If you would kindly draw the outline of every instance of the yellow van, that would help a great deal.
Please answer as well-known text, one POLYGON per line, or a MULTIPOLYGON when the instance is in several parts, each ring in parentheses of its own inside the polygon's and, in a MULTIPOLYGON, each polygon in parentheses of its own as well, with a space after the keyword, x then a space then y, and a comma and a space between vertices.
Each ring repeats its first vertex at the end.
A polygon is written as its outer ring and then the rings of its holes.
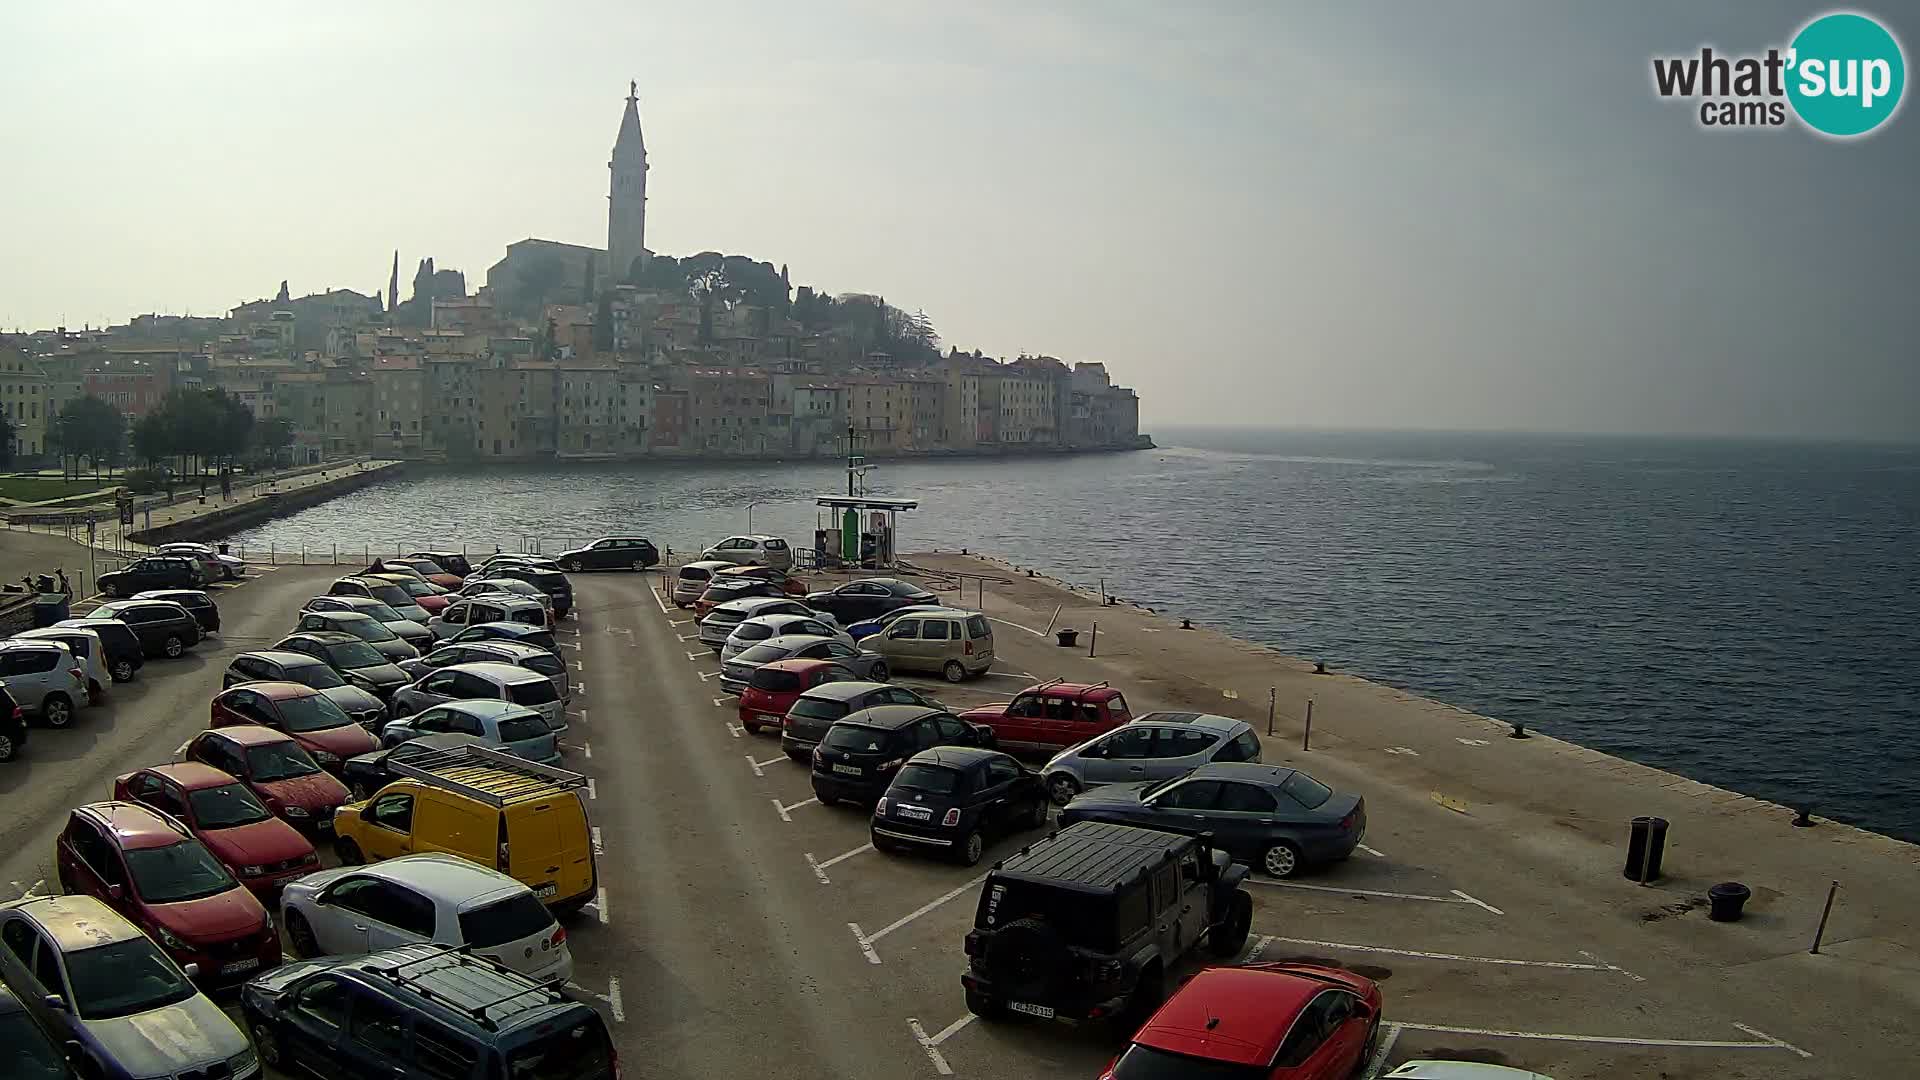
POLYGON ((342 863, 350 865, 421 852, 445 852, 491 867, 529 886, 558 915, 572 915, 594 897, 598 880, 587 815, 579 793, 588 783, 581 774, 533 762, 481 745, 461 745, 386 764, 398 778, 363 802, 341 806, 334 815, 335 845, 342 863))
POLYGON ((863 638, 860 643, 863 648, 881 653, 894 670, 939 673, 948 681, 956 683, 988 671, 995 660, 994 641, 990 623, 981 613, 957 609, 941 608, 914 612, 895 619, 881 633, 863 638))

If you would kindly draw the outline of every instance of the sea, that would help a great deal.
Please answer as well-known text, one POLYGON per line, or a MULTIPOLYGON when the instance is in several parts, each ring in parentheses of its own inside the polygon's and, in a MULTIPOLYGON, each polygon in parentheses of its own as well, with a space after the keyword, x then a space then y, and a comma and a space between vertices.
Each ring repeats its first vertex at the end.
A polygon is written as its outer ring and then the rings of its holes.
MULTIPOLYGON (((865 478, 868 493, 917 499, 920 507, 899 517, 897 550, 982 551, 1352 673, 1703 781, 1920 843, 1920 446, 1521 434, 1162 429, 1152 451, 1028 458, 880 461, 865 478)), ((430 470, 345 495, 235 536, 249 552, 459 545, 552 550, 605 533, 643 533, 683 554, 750 527, 810 548, 819 517, 813 497, 847 491, 844 464, 807 463, 555 463, 430 470)))

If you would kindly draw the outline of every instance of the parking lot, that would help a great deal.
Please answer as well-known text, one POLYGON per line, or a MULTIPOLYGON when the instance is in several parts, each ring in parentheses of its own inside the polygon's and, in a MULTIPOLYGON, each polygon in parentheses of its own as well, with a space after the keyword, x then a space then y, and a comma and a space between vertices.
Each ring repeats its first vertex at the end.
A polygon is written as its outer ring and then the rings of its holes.
MULTIPOLYGON (((786 759, 772 734, 745 734, 688 613, 660 601, 652 574, 575 575, 579 609, 557 635, 575 677, 566 765, 585 774, 602 881, 596 901, 567 929, 576 961, 575 990, 606 1014, 630 1075, 708 1075, 765 1072, 805 1076, 1095 1076, 1124 1044, 1124 1034, 1104 1027, 973 1020, 962 1001, 963 942, 986 869, 1028 837, 1000 840, 977 868, 875 852, 868 843, 866 811, 814 801, 804 766, 786 759)), ((1773 1017, 1727 1012, 1713 974, 1689 970, 1684 959, 1623 945, 1623 930, 1572 899, 1564 882, 1514 874, 1426 792, 1368 788, 1369 836, 1351 861, 1289 881, 1253 877, 1254 929, 1242 961, 1308 959, 1345 966, 1381 982, 1387 1027, 1369 1077, 1415 1057, 1455 1058, 1532 1068, 1562 1080, 1608 1077, 1808 1077, 1837 1075, 1773 1017)), ((6 898, 50 890, 52 838, 69 806, 106 797, 116 773, 161 760, 202 725, 228 658, 278 639, 305 598, 324 589, 333 568, 286 566, 217 592, 227 629, 180 661, 156 661, 66 732, 37 732, 21 761, 0 771, 9 807, 0 888, 6 898)), ((967 684, 899 678, 957 710, 1006 697, 1040 676, 1075 675, 1075 657, 1052 649, 1030 627, 999 624, 997 670, 967 684)), ((1353 783, 1347 768, 1327 758, 1293 761, 1338 788, 1353 783)), ((1269 740, 1267 762, 1304 758, 1269 740)), ((1165 705, 1130 687, 1136 713, 1165 705)))

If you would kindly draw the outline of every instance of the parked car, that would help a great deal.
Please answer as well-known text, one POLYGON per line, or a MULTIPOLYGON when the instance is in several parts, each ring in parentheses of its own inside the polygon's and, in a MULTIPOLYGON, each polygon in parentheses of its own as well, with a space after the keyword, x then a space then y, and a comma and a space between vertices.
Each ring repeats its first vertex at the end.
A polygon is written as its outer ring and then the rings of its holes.
POLYGON ((552 622, 548 609, 540 600, 503 593, 487 593, 480 595, 457 599, 428 621, 427 627, 434 637, 443 641, 452 637, 470 625, 497 622, 513 622, 544 629, 549 628, 552 622))
POLYGON ((908 705, 882 705, 863 710, 833 724, 812 754, 810 781, 816 797, 824 807, 847 801, 871 805, 884 793, 905 761, 921 751, 946 746, 994 748, 994 739, 990 729, 966 723, 945 710, 908 705))
MULTIPOLYGON (((106 687, 113 680, 106 666, 105 646, 97 632, 85 628, 53 626, 22 631, 9 640, 54 642, 66 647, 82 670, 86 688, 87 704, 99 704, 105 700, 106 687)), ((4 674, 5 664, 0 662, 0 675, 4 674)))
POLYGON ((765 565, 784 571, 792 569, 793 557, 791 549, 783 538, 764 535, 742 535, 726 538, 701 552, 700 560, 709 560, 738 565, 765 565))
POLYGON ((1004 753, 985 749, 949 746, 917 752, 900 768, 875 806, 870 821, 870 838, 876 850, 886 854, 920 849, 941 852, 967 866, 977 865, 984 852, 986 838, 1024 829, 1039 829, 1047 826, 1049 803, 1040 775, 1004 753))
POLYGON ((487 572, 489 577, 523 580, 539 588, 550 597, 554 616, 565 619, 573 607, 573 592, 569 579, 560 570, 524 563, 507 563, 489 568, 487 572))
POLYGON ((659 552, 651 541, 642 537, 621 536, 599 538, 582 548, 560 553, 554 558, 563 571, 626 569, 640 572, 658 563, 660 558, 659 552))
POLYGON ((389 723, 381 733, 380 745, 388 747, 428 734, 461 734, 475 737, 481 745, 487 745, 525 759, 544 764, 560 764, 561 755, 556 732, 536 709, 504 701, 488 699, 448 701, 389 723))
POLYGON ((675 570, 672 600, 679 608, 688 608, 704 593, 710 582, 714 572, 735 564, 711 558, 683 564, 675 570))
POLYGON ((1122 692, 1105 683, 1089 684, 1053 679, 1027 687, 1008 701, 994 702, 965 711, 966 719, 993 727, 1003 746, 1016 750, 1054 752, 1079 745, 1122 726, 1133 719, 1122 692))
POLYGON ((489 567, 513 564, 534 566, 554 570, 560 570, 558 563, 551 557, 536 553, 526 552, 495 552, 480 563, 477 572, 483 572, 489 567))
POLYGON ((1191 978, 1133 1035, 1130 1045, 1107 1067, 1102 1080, 1137 1080, 1175 1075, 1249 1074, 1277 1080, 1328 1080, 1358 1075, 1372 1057, 1380 1033, 1383 1002, 1379 987, 1370 979, 1345 969, 1309 963, 1258 963, 1241 966, 1206 968, 1191 978))
POLYGON ((994 639, 990 623, 982 614, 955 609, 942 610, 898 618, 885 630, 866 639, 863 647, 877 651, 899 670, 939 673, 948 681, 956 683, 988 671, 995 659, 994 639))
POLYGON ((761 642, 784 636, 812 636, 836 640, 857 652, 858 648, 848 635, 812 614, 796 615, 783 613, 756 615, 737 624, 722 645, 720 657, 723 664, 747 649, 761 642))
POLYGON ((874 618, 894 609, 911 605, 935 605, 939 598, 918 584, 894 578, 877 577, 858 579, 844 583, 832 589, 810 593, 805 598, 810 606, 833 615, 843 625, 874 618))
POLYGON ((745 620, 759 615, 784 614, 814 617, 832 626, 827 617, 815 612, 801 601, 788 598, 752 597, 744 599, 728 601, 713 608, 709 614, 698 620, 697 631, 700 642, 718 652, 724 645, 732 630, 745 620))
POLYGON ((410 565, 405 560, 389 560, 383 559, 374 561, 357 576, 400 576, 424 581, 429 580, 427 574, 410 565))
POLYGON ((168 601, 178 604, 192 614, 203 635, 218 633, 221 625, 220 613, 217 605, 205 591, 194 589, 158 589, 139 592, 131 599, 168 601))
POLYGON ((414 681, 431 671, 459 663, 490 662, 513 664, 548 676, 563 703, 571 699, 570 677, 565 662, 549 651, 538 646, 506 640, 486 640, 443 644, 418 659, 404 662, 399 667, 414 681))
POLYGON ((722 662, 721 689, 737 695, 746 688, 753 671, 763 664, 784 659, 827 659, 845 666, 859 678, 869 681, 885 682, 890 673, 884 658, 876 653, 862 651, 840 640, 810 635, 788 635, 766 639, 722 662))
POLYGON ((391 764, 417 761, 455 747, 470 745, 485 745, 483 740, 474 736, 451 734, 431 734, 417 737, 349 760, 345 763, 344 778, 356 800, 364 801, 381 788, 399 778, 399 774, 392 771, 391 764))
POLYGON ((56 872, 63 892, 93 896, 153 937, 177 964, 199 966, 195 978, 206 987, 231 984, 258 970, 278 966, 281 956, 279 939, 270 915, 255 896, 180 822, 136 803, 113 801, 75 807, 56 842, 56 872))
POLYGON ((538 601, 548 610, 552 611, 552 598, 536 586, 516 578, 488 577, 477 577, 467 581, 450 599, 456 600, 461 597, 480 597, 489 594, 508 594, 538 601))
POLYGON ((63 620, 55 623, 54 628, 84 629, 93 632, 102 642, 107 669, 113 682, 130 682, 144 665, 145 651, 137 634, 126 622, 117 619, 88 617, 63 620))
POLYGON ((290 736, 258 725, 202 731, 182 747, 178 760, 201 762, 240 780, 272 813, 304 831, 330 835, 334 811, 351 797, 342 782, 326 771, 290 736))
POLYGON ((857 681, 851 670, 833 661, 810 659, 774 661, 755 670, 739 697, 738 714, 743 729, 749 734, 758 734, 763 727, 781 728, 786 712, 802 693, 826 684, 857 681))
POLYGON ((882 631, 898 618, 906 615, 933 612, 944 610, 943 604, 935 603, 928 604, 912 604, 897 608, 870 619, 864 619, 846 626, 847 632, 857 641, 882 631))
POLYGON ((256 725, 287 733, 327 771, 340 775, 345 760, 376 749, 380 743, 374 735, 320 691, 298 683, 270 681, 244 684, 223 691, 212 699, 210 728, 256 725))
POLYGON ((450 854, 431 852, 404 856, 370 865, 322 871, 288 887, 280 902, 288 942, 301 956, 358 955, 413 944, 435 944, 464 949, 541 982, 568 980, 574 969, 565 931, 527 886, 493 869, 450 854))
POLYGON ((490 662, 474 662, 452 665, 432 671, 395 693, 389 707, 394 723, 432 706, 454 701, 486 700, 521 706, 534 710, 554 732, 564 732, 567 726, 563 705, 548 676, 513 664, 490 662))
POLYGON ((944 711, 944 706, 907 687, 868 681, 839 682, 833 681, 805 691, 798 696, 785 712, 781 728, 781 745, 784 752, 795 761, 806 761, 834 723, 855 713, 881 705, 908 705, 944 711))
POLYGON ((349 633, 335 631, 296 632, 274 643, 273 650, 296 652, 316 658, 327 664, 346 680, 385 701, 408 681, 401 669, 370 644, 349 633))
POLYGON ((89 614, 92 619, 104 618, 118 620, 132 630, 141 645, 144 655, 178 658, 201 639, 202 635, 198 622, 190 612, 173 602, 145 600, 119 600, 99 605, 89 614))
POLYGON ((297 683, 323 693, 358 723, 376 729, 385 719, 385 703, 370 690, 347 680, 321 658, 290 650, 265 650, 238 654, 223 674, 223 689, 246 683, 267 681, 297 683))
POLYGON ((196 558, 201 564, 204 578, 207 582, 220 581, 235 581, 244 576, 246 565, 244 558, 221 552, 213 545, 190 542, 174 542, 160 545, 154 549, 156 554, 186 556, 196 558))
POLYGON ((424 624, 405 618, 384 602, 367 597, 339 596, 318 596, 310 599, 302 606, 302 612, 353 612, 370 617, 418 651, 431 649, 435 637, 424 624))
MULTIPOLYGON (((1146 714, 1117 729, 1056 754, 1042 769, 1052 801, 1063 806, 1082 791, 1110 783, 1169 780, 1210 762, 1260 762, 1261 742, 1249 724, 1226 717, 1188 712, 1157 712, 1146 714)), ((1005 728, 995 723, 994 728, 1005 744, 1005 728)))
POLYGON ((28 734, 25 722, 25 712, 2 685, 0 685, 0 763, 13 761, 26 743, 28 734))
POLYGON ((534 889, 535 896, 565 918, 593 899, 597 886, 597 871, 586 812, 579 793, 587 786, 586 777, 557 767, 537 764, 482 746, 467 745, 388 767, 402 775, 364 802, 345 806, 335 812, 336 852, 343 864, 356 865, 423 851, 440 851, 490 865, 534 889))
POLYGON ((768 565, 752 564, 740 564, 716 571, 712 581, 716 582, 747 579, 770 582, 781 586, 786 595, 803 598, 811 591, 803 580, 793 576, 789 570, 768 565))
POLYGON ((1218 846, 1234 857, 1279 878, 1290 877, 1306 866, 1346 859, 1365 836, 1366 817, 1363 797, 1336 793, 1307 774, 1290 768, 1253 763, 1218 763, 1205 765, 1171 781, 1111 784, 1075 797, 1061 811, 1062 822, 1101 821, 1154 828, 1212 832, 1218 846))
POLYGON ((416 551, 409 554, 408 558, 426 558, 438 565, 444 572, 465 577, 471 573, 472 567, 464 553, 446 551, 416 551))
POLYGON ((1403 1063, 1384 1075, 1387 1080, 1554 1080, 1546 1075, 1528 1070, 1484 1063, 1444 1059, 1440 1060, 1412 1060, 1403 1063))
POLYGON ((618 1080, 617 1056, 603 1020, 593 1007, 482 957, 435 945, 417 945, 359 956, 316 960, 287 967, 249 983, 240 995, 244 1018, 262 1057, 269 1066, 287 1074, 359 1078, 388 1077, 422 1080, 507 1077, 534 1080, 618 1080), (368 1018, 357 1037, 346 1038, 334 1018, 368 1018), (495 1006, 476 1010, 469 1002, 495 1006))
POLYGON ((343 596, 362 596, 382 601, 405 618, 424 624, 429 617, 426 611, 417 604, 411 594, 397 582, 366 576, 354 576, 337 579, 328 587, 328 595, 343 596))
POLYGON ((987 876, 963 950, 969 961, 961 979, 969 1012, 993 1021, 1012 1013, 1046 1019, 1084 1021, 1109 1018, 1137 1024, 1158 1009, 1186 956, 1203 945, 1217 958, 1236 956, 1250 933, 1252 904, 1243 886, 1248 870, 1199 837, 1095 822, 1067 825, 996 864, 987 876))
POLYGON ((460 643, 501 640, 531 645, 557 655, 559 646, 551 630, 523 623, 503 621, 471 624, 448 639, 447 643, 460 643))
POLYGON ((335 611, 311 611, 301 614, 292 632, 344 632, 370 645, 391 662, 417 658, 419 651, 373 617, 357 612, 335 611))
POLYGON ((691 607, 697 620, 703 618, 721 603, 755 597, 784 597, 790 595, 783 586, 775 582, 746 578, 725 578, 725 570, 717 573, 691 607))
POLYGON ((259 895, 270 896, 286 882, 317 869, 319 860, 312 844, 286 821, 274 816, 247 786, 225 772, 196 761, 147 767, 115 778, 113 799, 138 804, 167 815, 184 825, 239 881, 259 895))
POLYGON ((155 1077, 226 1076, 238 1080, 254 1080, 262 1074, 256 1054, 241 1030, 143 930, 91 896, 54 896, 19 901, 0 906, 0 977, 47 1031, 62 1044, 77 1043, 78 1070, 89 1080, 145 1080, 155 1077), (31 966, 21 958, 36 956, 31 966))
POLYGON ((165 555, 151 555, 136 560, 121 569, 97 575, 96 585, 104 596, 120 598, 129 597, 138 592, 151 589, 198 588, 206 582, 198 560, 189 556, 165 555))
MULTIPOLYGON (((369 575, 367 581, 396 586, 410 598, 415 606, 428 616, 436 614, 446 606, 452 591, 427 581, 395 575, 369 575)), ((409 615, 410 620, 419 621, 416 617, 409 615)))
POLYGON ((56 641, 15 639, 0 640, 0 683, 28 718, 35 719, 49 728, 66 728, 72 724, 79 710, 90 701, 84 667, 65 644, 56 641))
POLYGON ((382 560, 372 572, 380 574, 412 572, 431 584, 447 589, 457 588, 465 576, 447 571, 437 561, 423 557, 400 557, 382 560))
POLYGON ((69 1063, 65 1049, 56 1044, 17 996, 0 983, 0 1075, 19 1080, 78 1080, 69 1063))

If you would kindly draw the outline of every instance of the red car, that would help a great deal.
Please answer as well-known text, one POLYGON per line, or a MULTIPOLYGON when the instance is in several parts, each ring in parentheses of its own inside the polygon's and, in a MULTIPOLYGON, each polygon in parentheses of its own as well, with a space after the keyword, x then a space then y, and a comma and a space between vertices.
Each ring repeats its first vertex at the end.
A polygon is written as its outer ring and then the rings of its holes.
POLYGON ((281 946, 270 915, 252 891, 241 885, 218 859, 180 823, 134 802, 105 802, 75 808, 56 842, 57 875, 64 892, 94 896, 142 929, 194 978, 208 985, 235 983, 281 962, 281 946))
POLYGON ((1247 1080, 1342 1080, 1355 1074, 1373 1053, 1381 1023, 1382 997, 1374 981, 1345 970, 1304 963, 1261 963, 1238 967, 1208 967, 1184 984, 1135 1034, 1130 1046, 1102 1073, 1102 1080, 1147 1080, 1174 1076, 1243 1077, 1247 1080))
POLYGON ((224 728, 242 725, 258 725, 288 734, 329 773, 342 774, 344 760, 380 749, 380 741, 319 690, 293 682, 265 681, 246 683, 227 689, 211 700, 211 727, 224 728))
POLYGON ((227 773, 195 761, 147 768, 116 778, 113 799, 137 803, 169 815, 183 824, 244 884, 262 896, 272 896, 285 882, 318 869, 318 857, 312 844, 288 823, 272 815, 246 786, 227 773))
POLYGON ((835 662, 814 658, 775 661, 764 665, 755 671, 739 698, 738 715, 742 726, 749 734, 756 734, 764 727, 781 728, 787 712, 802 693, 825 683, 856 680, 857 676, 849 669, 835 662))
POLYGON ((962 720, 992 727, 1001 749, 1054 752, 1080 743, 1121 726, 1134 719, 1121 692, 1105 684, 1079 684, 1056 680, 1026 688, 1009 701, 984 705, 960 714, 962 720))
POLYGON ((182 760, 198 761, 233 776, 248 787, 270 811, 301 830, 331 834, 333 814, 339 806, 351 801, 351 793, 339 779, 324 771, 302 747, 286 734, 261 726, 239 726, 203 731, 183 747, 182 760))

